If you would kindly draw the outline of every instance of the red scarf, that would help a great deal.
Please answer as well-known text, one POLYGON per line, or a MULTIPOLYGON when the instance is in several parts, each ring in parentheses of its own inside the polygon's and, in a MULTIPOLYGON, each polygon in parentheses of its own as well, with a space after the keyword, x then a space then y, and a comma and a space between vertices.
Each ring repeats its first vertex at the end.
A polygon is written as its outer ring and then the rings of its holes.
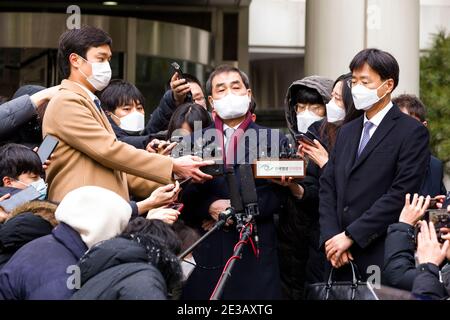
POLYGON ((241 138, 244 134, 247 129, 252 122, 252 117, 250 112, 247 112, 246 116, 244 120, 235 131, 230 138, 231 139, 228 144, 228 150, 224 150, 224 132, 223 128, 224 122, 220 117, 216 116, 214 122, 216 131, 216 135, 218 139, 218 142, 224 152, 222 151, 224 164, 227 164, 227 159, 234 158, 236 157, 237 147, 239 143, 241 138), (231 151, 232 150, 235 152, 231 153, 231 151))

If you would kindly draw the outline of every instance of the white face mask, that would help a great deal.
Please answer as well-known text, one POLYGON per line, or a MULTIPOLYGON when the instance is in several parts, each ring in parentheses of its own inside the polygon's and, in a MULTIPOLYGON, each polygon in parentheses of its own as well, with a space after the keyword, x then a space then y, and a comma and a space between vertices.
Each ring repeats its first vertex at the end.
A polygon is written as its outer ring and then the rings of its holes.
POLYGON ((332 99, 327 105, 326 103, 327 120, 328 122, 333 123, 343 120, 346 114, 344 109, 340 107, 335 103, 334 99, 332 99))
POLYGON ((92 75, 88 77, 84 73, 80 67, 79 71, 84 75, 86 79, 96 90, 100 91, 104 89, 109 83, 111 79, 112 73, 109 62, 108 61, 102 62, 90 62, 80 56, 81 58, 92 66, 92 75))
POLYGON ((379 87, 374 89, 370 89, 360 84, 357 85, 351 89, 354 103, 357 110, 368 110, 376 103, 384 97, 388 93, 386 92, 382 97, 378 97, 377 91, 386 81, 379 86, 379 87))
POLYGON ((117 118, 120 122, 119 127, 123 129, 124 130, 134 132, 138 132, 142 131, 145 127, 145 116, 141 113, 137 111, 134 111, 123 117, 119 118, 115 114, 111 113, 111 115, 117 118))
POLYGON ((246 114, 249 108, 250 103, 250 99, 247 94, 241 96, 230 93, 226 96, 218 100, 213 100, 213 105, 214 109, 219 117, 224 120, 233 119, 238 118, 246 114))
POLYGON ((308 110, 303 111, 297 114, 297 123, 298 131, 303 133, 307 132, 308 129, 310 125, 311 125, 315 122, 320 120, 324 118, 315 114, 315 113, 308 110))

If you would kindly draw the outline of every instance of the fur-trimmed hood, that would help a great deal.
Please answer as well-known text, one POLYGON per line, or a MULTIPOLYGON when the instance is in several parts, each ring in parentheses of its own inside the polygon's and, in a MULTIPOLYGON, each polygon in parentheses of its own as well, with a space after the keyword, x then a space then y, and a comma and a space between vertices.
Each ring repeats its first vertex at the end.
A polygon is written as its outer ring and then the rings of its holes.
POLYGON ((24 204, 15 208, 9 215, 6 222, 11 219, 18 215, 28 212, 32 213, 35 215, 40 217, 50 223, 54 227, 59 223, 55 218, 55 213, 57 206, 57 204, 47 201, 34 200, 36 201, 31 201, 24 204))

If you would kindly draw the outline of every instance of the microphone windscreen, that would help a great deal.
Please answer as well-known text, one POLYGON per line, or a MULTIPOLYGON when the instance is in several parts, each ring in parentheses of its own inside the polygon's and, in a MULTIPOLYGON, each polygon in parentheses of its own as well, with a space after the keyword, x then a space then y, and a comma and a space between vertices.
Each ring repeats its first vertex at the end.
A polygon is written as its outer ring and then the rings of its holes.
POLYGON ((254 177, 252 168, 250 164, 243 164, 239 166, 239 171, 241 183, 241 190, 242 198, 244 205, 252 204, 257 203, 258 198, 257 195, 254 177))
POLYGON ((232 167, 229 168, 227 168, 226 174, 226 178, 228 186, 230 197, 231 205, 235 210, 238 214, 244 211, 242 199, 240 194, 239 189, 234 171, 232 167))

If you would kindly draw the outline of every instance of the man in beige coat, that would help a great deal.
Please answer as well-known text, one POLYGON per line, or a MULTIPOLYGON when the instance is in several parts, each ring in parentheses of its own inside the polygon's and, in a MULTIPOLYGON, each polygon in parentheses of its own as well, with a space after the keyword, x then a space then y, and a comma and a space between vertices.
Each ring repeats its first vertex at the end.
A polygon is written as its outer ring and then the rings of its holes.
POLYGON ((51 134, 59 140, 52 163, 47 172, 47 181, 49 185, 48 199, 59 202, 69 192, 82 186, 91 185, 102 187, 113 191, 129 201, 129 193, 140 198, 148 197, 153 190, 161 184, 170 184, 174 177, 183 178, 192 176, 194 181, 200 182, 213 178, 200 171, 200 167, 212 163, 196 157, 187 156, 175 159, 141 150, 122 142, 118 141, 94 93, 104 89, 110 81, 111 71, 109 64, 111 57, 111 38, 103 31, 93 27, 86 26, 79 29, 67 30, 60 38, 58 56, 58 61, 61 73, 66 80, 62 81, 60 90, 49 103, 43 120, 43 135, 51 134))

